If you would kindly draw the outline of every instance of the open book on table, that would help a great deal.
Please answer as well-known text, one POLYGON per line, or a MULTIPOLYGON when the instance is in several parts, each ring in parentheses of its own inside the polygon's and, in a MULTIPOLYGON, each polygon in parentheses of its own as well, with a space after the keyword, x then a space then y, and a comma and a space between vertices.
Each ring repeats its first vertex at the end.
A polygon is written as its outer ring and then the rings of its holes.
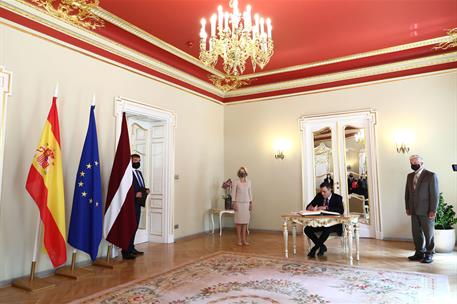
POLYGON ((298 212, 297 213, 303 216, 321 215, 334 215, 339 216, 342 215, 336 212, 323 210, 321 210, 311 211, 307 210, 303 210, 298 212))

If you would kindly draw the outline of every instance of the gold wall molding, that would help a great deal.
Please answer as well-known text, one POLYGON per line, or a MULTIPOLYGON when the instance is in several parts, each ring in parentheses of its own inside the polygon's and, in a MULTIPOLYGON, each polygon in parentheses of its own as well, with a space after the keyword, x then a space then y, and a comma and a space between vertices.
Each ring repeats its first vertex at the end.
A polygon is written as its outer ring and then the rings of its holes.
POLYGON ((457 51, 449 53, 425 57, 417 59, 407 60, 399 62, 358 69, 347 71, 328 74, 275 83, 275 84, 262 85, 244 88, 229 92, 225 94, 225 98, 237 97, 261 93, 290 89, 307 86, 339 81, 390 73, 429 66, 448 63, 457 62, 457 51))

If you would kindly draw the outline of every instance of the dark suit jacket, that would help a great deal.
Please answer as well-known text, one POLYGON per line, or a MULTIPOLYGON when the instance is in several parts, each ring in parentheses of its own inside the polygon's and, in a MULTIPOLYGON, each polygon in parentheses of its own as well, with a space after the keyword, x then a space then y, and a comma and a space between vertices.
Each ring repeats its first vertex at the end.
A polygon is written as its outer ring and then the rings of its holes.
MULTIPOLYGON (((145 207, 146 198, 147 198, 146 188, 140 186, 140 182, 138 181, 136 176, 134 172, 133 175, 133 184, 135 195, 135 203, 141 205, 139 206, 145 207), (142 196, 141 198, 137 198, 136 195, 137 192, 142 192, 142 196)), ((144 181, 141 171, 136 171, 140 174, 144 181)))
POLYGON ((411 214, 416 215, 426 215, 430 212, 436 212, 439 197, 438 180, 436 174, 425 169, 424 168, 417 182, 416 189, 413 189, 413 181, 415 172, 410 173, 407 177, 407 181, 405 191, 405 208, 410 210, 411 214))
MULTIPOLYGON (((339 194, 332 193, 328 206, 328 211, 331 211, 336 212, 342 214, 344 213, 344 208, 342 198, 339 194)), ((318 193, 314 198, 307 206, 306 209, 310 206, 323 206, 324 202, 324 198, 321 193, 318 193)))
MULTIPOLYGON (((344 213, 344 207, 342 198, 339 194, 332 193, 331 197, 328 203, 328 209, 326 210, 336 212, 342 214, 344 213)), ((310 206, 323 206, 324 202, 324 198, 321 193, 318 193, 314 198, 307 206, 306 209, 310 206)), ((342 234, 342 225, 338 223, 338 227, 337 234, 341 236, 342 234)))

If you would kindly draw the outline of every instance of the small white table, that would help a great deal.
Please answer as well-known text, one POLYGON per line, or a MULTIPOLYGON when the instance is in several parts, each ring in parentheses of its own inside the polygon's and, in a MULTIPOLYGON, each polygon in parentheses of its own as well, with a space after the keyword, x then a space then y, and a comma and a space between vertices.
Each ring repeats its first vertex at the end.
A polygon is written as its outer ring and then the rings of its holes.
MULTIPOLYGON (((214 234, 215 226, 214 220, 214 216, 216 213, 219 217, 219 235, 222 236, 222 231, 223 227, 222 222, 223 224, 223 215, 226 214, 234 215, 235 211, 233 210, 228 210, 216 208, 212 208, 209 210, 210 214, 211 221, 212 227, 212 234, 214 234)), ((250 233, 248 228, 246 232, 250 233)))

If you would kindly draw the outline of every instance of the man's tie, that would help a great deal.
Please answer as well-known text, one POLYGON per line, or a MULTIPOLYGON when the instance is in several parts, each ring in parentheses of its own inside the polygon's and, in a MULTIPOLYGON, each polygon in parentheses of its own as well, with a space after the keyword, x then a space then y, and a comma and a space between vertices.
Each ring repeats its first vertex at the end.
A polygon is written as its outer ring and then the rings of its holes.
POLYGON ((325 198, 324 201, 324 205, 322 206, 327 207, 328 207, 328 198, 325 198))
POLYGON ((141 174, 139 170, 135 170, 135 171, 139 184, 140 187, 144 187, 144 182, 142 178, 141 174))
POLYGON ((416 173, 414 176, 413 181, 413 190, 417 189, 416 188, 419 176, 420 175, 416 173))

